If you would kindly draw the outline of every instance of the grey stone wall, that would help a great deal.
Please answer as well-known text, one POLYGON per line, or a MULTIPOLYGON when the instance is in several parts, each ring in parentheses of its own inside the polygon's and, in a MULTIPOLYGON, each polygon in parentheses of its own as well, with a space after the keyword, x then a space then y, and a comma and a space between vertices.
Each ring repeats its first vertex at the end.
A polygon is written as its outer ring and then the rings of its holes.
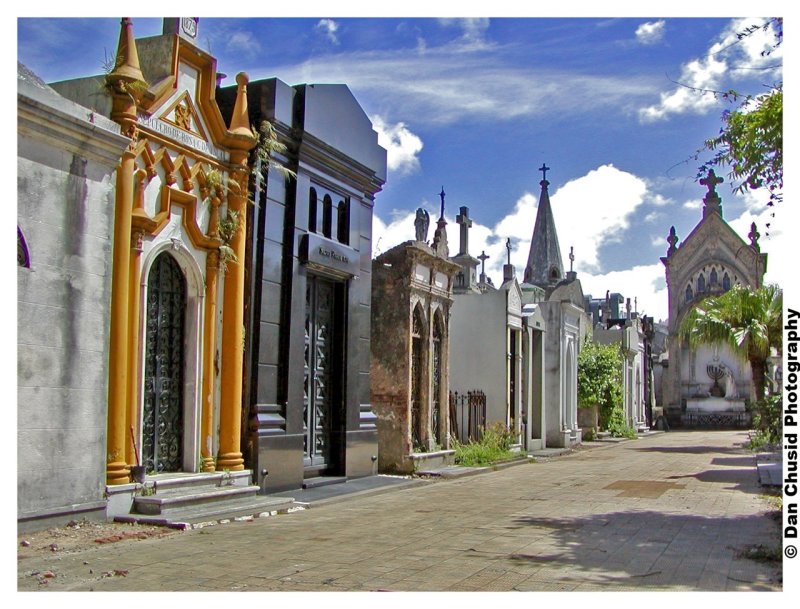
POLYGON ((90 112, 57 96, 54 92, 20 82, 19 92, 17 221, 30 253, 30 268, 18 267, 17 290, 17 413, 18 518, 22 522, 43 517, 84 513, 104 516, 108 339, 114 199, 114 166, 128 140, 113 131, 113 124, 100 127, 81 116, 90 112))

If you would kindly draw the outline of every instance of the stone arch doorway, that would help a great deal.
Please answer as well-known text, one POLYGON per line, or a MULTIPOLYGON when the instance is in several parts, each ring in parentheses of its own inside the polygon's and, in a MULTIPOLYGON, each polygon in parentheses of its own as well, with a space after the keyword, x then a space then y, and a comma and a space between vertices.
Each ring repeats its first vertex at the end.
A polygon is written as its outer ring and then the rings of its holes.
POLYGON ((434 442, 440 447, 444 445, 444 439, 442 431, 443 409, 442 389, 443 387, 443 366, 445 354, 443 350, 444 346, 444 325, 441 314, 438 310, 434 316, 432 331, 432 381, 431 428, 434 442))
POLYGON ((157 256, 149 272, 145 320, 145 347, 142 425, 142 463, 148 471, 157 473, 179 471, 183 468, 184 408, 184 377, 185 325, 187 301, 187 282, 182 270, 175 258, 166 251, 157 256))

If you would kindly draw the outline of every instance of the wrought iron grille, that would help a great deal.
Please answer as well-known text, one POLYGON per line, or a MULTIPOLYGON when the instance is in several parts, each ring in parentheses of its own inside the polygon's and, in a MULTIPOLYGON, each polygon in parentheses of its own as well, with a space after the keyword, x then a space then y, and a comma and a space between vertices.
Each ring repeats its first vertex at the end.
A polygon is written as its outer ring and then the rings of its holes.
POLYGON ((451 434, 462 443, 467 443, 471 441, 479 441, 486 426, 486 394, 482 391, 476 390, 465 393, 449 392, 450 426, 451 434))
POLYGON ((169 471, 181 471, 183 455, 183 405, 184 331, 186 300, 186 282, 180 267, 171 255, 163 253, 156 260, 149 274, 148 285, 146 331, 145 380, 142 431, 142 461, 148 471, 162 472, 169 471))

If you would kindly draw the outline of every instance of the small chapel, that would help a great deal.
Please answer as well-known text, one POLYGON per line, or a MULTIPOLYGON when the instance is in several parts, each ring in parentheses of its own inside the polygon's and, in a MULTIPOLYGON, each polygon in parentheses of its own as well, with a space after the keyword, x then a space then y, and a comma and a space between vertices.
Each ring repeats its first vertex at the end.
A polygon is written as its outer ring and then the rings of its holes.
POLYGON ((703 200, 702 218, 680 245, 674 226, 669 230, 667 255, 660 259, 665 266, 669 305, 668 338, 668 365, 664 372, 662 387, 665 414, 670 426, 746 426, 750 421, 745 402, 752 396, 750 367, 725 346, 706 345, 692 351, 679 336, 679 328, 686 314, 706 296, 723 294, 736 284, 756 288, 762 285, 767 265, 767 254, 761 252, 756 224, 752 223, 747 242, 741 238, 724 219, 722 200, 715 188, 724 181, 712 170, 699 182, 708 189, 703 200))

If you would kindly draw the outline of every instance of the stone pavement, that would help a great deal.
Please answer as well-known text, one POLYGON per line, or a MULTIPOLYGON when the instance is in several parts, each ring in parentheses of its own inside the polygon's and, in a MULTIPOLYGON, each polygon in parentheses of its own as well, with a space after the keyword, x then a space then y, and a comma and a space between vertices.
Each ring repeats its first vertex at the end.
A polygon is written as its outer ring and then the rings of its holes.
POLYGON ((758 486, 754 457, 738 446, 747 440, 745 432, 675 431, 618 444, 608 444, 537 463, 528 463, 480 475, 437 481, 375 495, 364 495, 294 513, 183 532, 171 537, 103 546, 78 554, 17 562, 19 590, 174 591, 266 591, 421 590, 437 591, 574 590, 781 590, 781 565, 741 558, 739 552, 755 544, 780 545, 778 526, 766 513, 770 508, 758 486), (57 573, 45 588, 29 572, 46 569, 57 573))

